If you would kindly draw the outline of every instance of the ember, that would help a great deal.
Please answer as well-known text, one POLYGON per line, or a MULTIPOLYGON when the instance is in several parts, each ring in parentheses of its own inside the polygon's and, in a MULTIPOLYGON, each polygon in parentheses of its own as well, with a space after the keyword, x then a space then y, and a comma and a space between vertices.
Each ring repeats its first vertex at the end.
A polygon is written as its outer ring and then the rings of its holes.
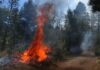
POLYGON ((39 10, 39 16, 37 18, 37 30, 35 36, 35 38, 30 45, 28 49, 23 52, 21 56, 20 62, 25 63, 27 63, 34 62, 32 63, 36 62, 40 62, 45 61, 48 57, 48 53, 50 52, 50 48, 48 48, 48 46, 43 42, 44 38, 44 32, 43 31, 44 25, 48 20, 50 14, 52 10, 52 5, 50 4, 46 4, 41 8, 39 10))

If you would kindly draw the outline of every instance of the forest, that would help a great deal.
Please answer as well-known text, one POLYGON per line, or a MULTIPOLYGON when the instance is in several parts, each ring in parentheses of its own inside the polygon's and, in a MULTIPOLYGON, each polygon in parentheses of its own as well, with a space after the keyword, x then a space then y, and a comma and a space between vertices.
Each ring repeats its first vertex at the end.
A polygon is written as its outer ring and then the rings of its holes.
MULTIPOLYGON (((76 8, 72 10, 70 7, 70 2, 69 5, 64 5, 67 10, 65 10, 61 7, 60 6, 63 6, 63 1, 61 5, 55 0, 53 1, 55 2, 50 1, 46 1, 42 4, 37 1, 31 0, 27 0, 21 7, 20 4, 20 0, 0 0, 0 70, 23 70, 21 69, 28 70, 93 70, 100 70, 100 21, 100 5, 95 2, 91 0, 88 4, 89 9, 91 10, 86 10, 88 9, 86 5, 82 2, 81 1, 77 4, 76 8), (59 7, 62 12, 62 9, 64 13, 60 12, 59 11, 59 7), (91 64, 94 64, 94 66, 92 65, 91 64), (84 64, 83 65, 83 66, 80 65, 84 64), (79 65, 77 66, 74 65, 79 65)), ((59 2, 62 0, 58 0, 59 2)))

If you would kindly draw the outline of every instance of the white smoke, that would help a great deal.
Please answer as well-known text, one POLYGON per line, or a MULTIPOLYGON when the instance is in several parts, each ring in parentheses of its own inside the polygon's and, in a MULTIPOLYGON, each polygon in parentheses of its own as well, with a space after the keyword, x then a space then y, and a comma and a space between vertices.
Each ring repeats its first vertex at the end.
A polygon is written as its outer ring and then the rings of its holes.
POLYGON ((82 40, 81 48, 83 52, 83 54, 94 55, 93 47, 95 46, 93 46, 95 42, 95 34, 91 31, 87 31, 84 35, 83 42, 82 40))
POLYGON ((68 9, 74 10, 79 2, 80 2, 84 3, 88 12, 92 11, 91 10, 91 7, 89 5, 89 0, 36 0, 38 4, 39 2, 42 3, 50 2, 55 4, 56 8, 58 11, 58 12, 62 13, 66 13, 68 9))

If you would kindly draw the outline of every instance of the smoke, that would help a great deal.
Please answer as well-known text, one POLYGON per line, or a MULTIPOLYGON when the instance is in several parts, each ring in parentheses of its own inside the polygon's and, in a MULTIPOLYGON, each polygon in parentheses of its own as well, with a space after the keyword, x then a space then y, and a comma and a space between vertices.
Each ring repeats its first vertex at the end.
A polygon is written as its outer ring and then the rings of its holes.
POLYGON ((78 4, 80 2, 84 3, 86 7, 88 13, 89 12, 90 14, 91 10, 91 6, 89 6, 89 0, 42 0, 44 1, 40 0, 37 0, 39 4, 39 2, 42 4, 47 2, 52 3, 55 5, 56 9, 57 12, 62 15, 62 14, 66 14, 68 9, 74 10, 78 4))
POLYGON ((74 11, 72 10, 76 9, 76 7, 80 1, 85 4, 87 12, 90 13, 91 13, 91 7, 87 4, 89 4, 89 0, 34 0, 34 1, 37 5, 41 5, 47 3, 52 3, 53 4, 55 8, 54 8, 56 13, 57 19, 61 21, 60 23, 63 27, 64 25, 65 16, 67 13, 68 9, 72 9, 70 10, 74 11))
POLYGON ((91 14, 92 10, 92 6, 89 5, 90 0, 79 0, 85 4, 87 12, 90 14, 91 14))
POLYGON ((56 12, 57 12, 59 16, 64 16, 67 12, 68 9, 74 10, 76 7, 79 1, 80 0, 34 0, 34 3, 38 5, 41 5, 46 3, 50 3, 54 4, 56 12))
MULTIPOLYGON (((0 66, 3 66, 11 63, 12 61, 10 57, 6 56, 2 57, 0 59, 0 66)), ((0 67, 0 69, 1 69, 1 68, 0 67)))
MULTIPOLYGON (((91 55, 93 52, 93 47, 95 39, 95 34, 91 31, 87 31, 84 35, 83 41, 81 45, 81 48, 83 52, 83 54, 87 54, 91 55)), ((93 55, 94 55, 94 54, 93 53, 93 55)))

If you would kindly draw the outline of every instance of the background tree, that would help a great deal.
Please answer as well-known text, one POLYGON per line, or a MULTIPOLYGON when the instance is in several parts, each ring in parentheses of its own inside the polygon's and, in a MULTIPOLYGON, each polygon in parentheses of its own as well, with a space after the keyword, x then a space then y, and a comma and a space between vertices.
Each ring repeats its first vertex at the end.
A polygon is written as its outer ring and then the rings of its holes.
MULTIPOLYGON (((66 46, 66 51, 71 52, 72 51, 73 53, 73 50, 73 49, 77 49, 78 50, 74 50, 74 51, 78 51, 75 53, 78 53, 82 50, 78 49, 78 47, 79 48, 81 40, 81 34, 79 28, 79 24, 78 26, 77 20, 74 14, 70 9, 68 12, 68 14, 69 28, 70 29, 66 28, 66 43, 65 48, 66 46)), ((67 21, 67 20, 66 19, 66 21, 67 21)))
POLYGON ((66 24, 65 29, 66 27, 65 34, 66 32, 65 36, 66 35, 65 37, 66 41, 65 45, 66 51, 68 51, 75 54, 76 52, 76 54, 80 54, 82 52, 80 47, 81 45, 81 43, 83 39, 83 37, 86 31, 88 31, 89 28, 90 30, 89 25, 89 16, 87 12, 86 13, 86 8, 84 4, 80 2, 79 2, 75 10, 73 11, 69 10, 68 13, 65 18, 66 19, 65 22, 65 26, 66 24))
POLYGON ((36 26, 37 10, 37 6, 31 1, 33 0, 28 0, 28 3, 27 1, 21 9, 20 14, 20 15, 22 27, 23 30, 24 28, 24 36, 25 40, 24 38, 25 42, 26 40, 30 40, 33 36, 35 32, 36 26))
POLYGON ((17 41, 16 29, 16 25, 19 23, 18 16, 18 0, 9 0, 9 12, 10 10, 9 18, 9 22, 10 26, 9 29, 9 33, 8 33, 10 37, 10 42, 9 46, 10 46, 8 50, 8 51, 10 54, 14 51, 15 45, 17 41))
POLYGON ((6 8, 0 8, 0 17, 1 15, 0 20, 0 51, 4 51, 7 47, 6 47, 8 43, 7 39, 8 37, 7 32, 8 34, 8 29, 9 23, 8 25, 8 20, 9 16, 8 18, 9 14, 9 10, 6 8))
POLYGON ((100 1, 98 0, 90 0, 90 3, 88 4, 92 5, 92 8, 94 12, 99 11, 100 11, 100 1))

